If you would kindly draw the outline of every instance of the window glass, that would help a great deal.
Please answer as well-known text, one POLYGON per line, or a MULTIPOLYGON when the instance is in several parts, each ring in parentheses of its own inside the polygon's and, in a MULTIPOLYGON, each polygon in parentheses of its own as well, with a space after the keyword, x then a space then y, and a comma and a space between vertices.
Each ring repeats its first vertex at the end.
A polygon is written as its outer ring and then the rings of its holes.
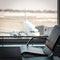
POLYGON ((48 35, 49 36, 51 32, 51 31, 56 24, 57 26, 57 0, 17 0, 19 1, 15 0, 4 0, 6 1, 0 0, 0 36, 16 36, 14 35, 19 36, 35 36, 46 35, 44 36, 48 35))

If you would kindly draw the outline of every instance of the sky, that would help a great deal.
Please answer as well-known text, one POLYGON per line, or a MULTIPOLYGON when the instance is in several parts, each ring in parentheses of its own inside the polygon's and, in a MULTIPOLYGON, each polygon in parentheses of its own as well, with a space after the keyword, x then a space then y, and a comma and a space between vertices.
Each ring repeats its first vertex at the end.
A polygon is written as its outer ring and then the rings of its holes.
POLYGON ((0 0, 0 9, 12 9, 25 10, 23 9, 30 10, 57 10, 57 0, 0 0))

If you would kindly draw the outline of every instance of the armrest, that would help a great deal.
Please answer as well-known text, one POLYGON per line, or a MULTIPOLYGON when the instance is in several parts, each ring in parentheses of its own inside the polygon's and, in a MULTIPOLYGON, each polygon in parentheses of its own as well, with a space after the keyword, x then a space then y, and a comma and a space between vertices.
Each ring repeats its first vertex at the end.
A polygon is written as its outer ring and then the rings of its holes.
POLYGON ((30 40, 28 40, 27 44, 26 44, 28 48, 28 45, 31 41, 32 40, 35 38, 33 36, 30 40))
POLYGON ((29 43, 35 38, 45 38, 45 39, 49 36, 33 36, 30 40, 28 40, 27 44, 26 44, 28 48, 29 43))

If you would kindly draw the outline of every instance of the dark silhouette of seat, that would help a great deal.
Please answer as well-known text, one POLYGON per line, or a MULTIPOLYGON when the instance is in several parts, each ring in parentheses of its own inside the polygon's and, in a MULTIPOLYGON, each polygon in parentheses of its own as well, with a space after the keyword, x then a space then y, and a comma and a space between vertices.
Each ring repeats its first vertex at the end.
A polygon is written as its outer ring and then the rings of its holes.
POLYGON ((54 49, 57 44, 57 40, 58 42, 60 38, 60 26, 56 25, 57 26, 54 26, 53 30, 51 32, 50 37, 49 35, 46 41, 45 46, 44 48, 40 48, 28 46, 21 46, 21 52, 22 56, 25 54, 37 55, 41 56, 40 55, 44 56, 48 55, 46 56, 52 56, 54 52, 54 49))

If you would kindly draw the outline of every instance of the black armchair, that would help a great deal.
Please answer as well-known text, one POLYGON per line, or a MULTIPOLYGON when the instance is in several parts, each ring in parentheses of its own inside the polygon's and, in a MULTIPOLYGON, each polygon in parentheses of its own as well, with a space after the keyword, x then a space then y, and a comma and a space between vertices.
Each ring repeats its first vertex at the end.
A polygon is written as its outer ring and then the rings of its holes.
POLYGON ((58 42, 60 38, 60 26, 56 25, 56 27, 55 25, 50 35, 47 39, 45 45, 45 47, 43 48, 39 48, 26 46, 21 46, 21 53, 22 55, 26 54, 37 55, 42 56, 40 55, 47 56, 52 56, 54 52, 54 49, 57 44, 57 40, 58 42))

